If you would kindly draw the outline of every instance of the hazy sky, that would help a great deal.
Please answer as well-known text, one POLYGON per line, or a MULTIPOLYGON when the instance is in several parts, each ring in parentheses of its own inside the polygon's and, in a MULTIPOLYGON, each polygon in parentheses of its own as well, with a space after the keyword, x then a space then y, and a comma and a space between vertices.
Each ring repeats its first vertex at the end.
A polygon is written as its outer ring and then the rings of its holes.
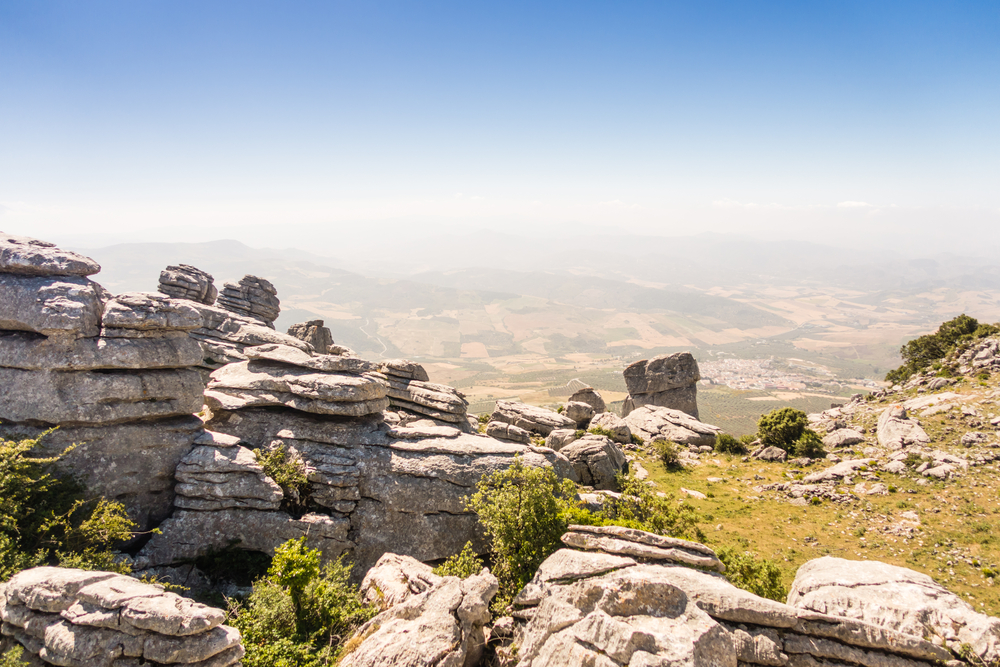
POLYGON ((840 229, 883 235, 980 234, 995 242, 1000 224, 1000 3, 948 1, 630 2, 337 2, 0 0, 0 230, 51 237, 97 233, 150 238, 240 236, 243 224, 273 235, 274 244, 308 246, 294 233, 297 224, 376 227, 382 219, 413 226, 501 226, 540 231, 573 222, 667 234, 713 231, 781 231, 803 236, 830 236, 840 229))

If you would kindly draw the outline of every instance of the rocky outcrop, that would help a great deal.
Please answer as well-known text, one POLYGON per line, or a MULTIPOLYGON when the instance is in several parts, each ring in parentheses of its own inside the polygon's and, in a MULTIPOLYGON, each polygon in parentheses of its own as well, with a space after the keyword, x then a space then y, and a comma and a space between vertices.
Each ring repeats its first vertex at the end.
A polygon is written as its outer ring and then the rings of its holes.
MULTIPOLYGON (((485 433, 489 436, 501 440, 529 444, 531 441, 531 432, 508 423, 497 421, 491 421, 487 423, 485 433)), ((559 449, 559 447, 553 447, 553 449, 559 449)))
POLYGON ((55 455, 76 444, 59 462, 60 470, 74 474, 90 492, 121 500, 142 529, 149 529, 170 512, 173 499, 173 471, 202 429, 200 421, 191 416, 202 409, 204 384, 196 365, 201 362, 201 349, 187 334, 202 321, 193 303, 156 293, 130 293, 113 296, 87 277, 100 269, 92 260, 39 241, 0 236, 0 359, 0 438, 35 437, 56 425, 60 428, 44 437, 38 453, 55 455))
POLYGON ((330 329, 324 326, 324 320, 311 320, 306 322, 294 324, 289 327, 287 331, 288 335, 295 337, 311 345, 318 354, 326 354, 331 353, 331 349, 334 345, 334 341, 330 329))
POLYGON ((298 349, 309 354, 315 352, 310 344, 295 337, 277 331, 255 318, 240 315, 221 308, 192 302, 202 317, 201 325, 189 333, 191 337, 198 341, 201 346, 203 354, 202 367, 211 371, 229 363, 234 363, 247 360, 244 349, 269 344, 275 344, 298 349))
POLYGON ((433 568, 411 557, 392 553, 385 553, 365 575, 359 590, 365 602, 381 604, 384 608, 392 607, 426 591, 440 582, 443 578, 433 573, 433 568))
POLYGON ((606 404, 601 394, 591 387, 586 387, 576 391, 568 398, 568 402, 579 402, 588 404, 593 408, 594 414, 604 413, 607 409, 606 404))
POLYGON ((388 665, 438 665, 459 667, 479 664, 487 638, 486 626, 490 619, 489 605, 498 589, 498 582, 487 569, 466 579, 443 577, 428 588, 383 612, 360 628, 355 636, 364 640, 340 660, 341 667, 378 667, 388 665))
POLYGON ((105 667, 146 664, 189 665, 193 667, 226 667, 239 664, 245 652, 237 629, 223 625, 225 612, 164 591, 162 587, 143 583, 133 578, 112 573, 48 567, 39 567, 20 572, 8 582, 0 585, 0 617, 3 621, 2 634, 17 641, 29 655, 47 664, 69 667, 105 667))
POLYGON ((797 667, 827 665, 877 667, 926 667, 952 658, 947 651, 917 636, 854 620, 803 610, 753 595, 730 584, 722 575, 684 566, 708 563, 707 569, 723 570, 714 553, 702 545, 615 527, 572 527, 562 541, 575 549, 563 549, 550 556, 514 601, 514 616, 522 621, 514 633, 519 667, 562 665, 760 665, 797 667))
POLYGON ((668 354, 636 362, 628 366, 623 373, 629 395, 623 404, 622 416, 626 416, 635 409, 645 405, 659 406, 679 410, 698 420, 697 395, 697 383, 700 379, 700 373, 696 360, 689 352, 668 354))
POLYGON ((520 428, 547 437, 554 429, 576 429, 577 425, 575 421, 554 411, 523 403, 505 400, 498 400, 494 411, 491 416, 490 420, 511 424, 520 428))
POLYGON ((831 557, 823 557, 806 563, 798 570, 788 598, 788 604, 800 609, 858 620, 912 636, 928 637, 957 651, 966 643, 986 665, 1000 660, 1000 619, 977 613, 969 604, 922 573, 876 561, 853 561, 831 557))
POLYGON ((603 412, 596 415, 590 422, 589 427, 592 429, 596 428, 610 434, 608 437, 620 444, 627 445, 632 445, 632 432, 627 422, 623 419, 613 413, 607 412, 603 412))
POLYGON ((578 474, 581 483, 602 490, 618 490, 616 475, 627 472, 628 466, 624 453, 619 445, 605 436, 595 435, 586 435, 560 448, 560 453, 567 457, 578 474))
POLYGON ((224 309, 242 316, 253 318, 272 328, 274 322, 280 314, 280 302, 277 296, 277 291, 273 284, 262 278, 250 275, 246 275, 237 283, 226 282, 216 301, 224 309))
POLYGON ((177 484, 175 506, 182 509, 205 510, 240 509, 279 510, 283 497, 282 489, 264 471, 253 451, 239 445, 239 439, 221 434, 206 432, 197 441, 191 451, 182 458, 176 469, 175 476, 177 484))
POLYGON ((930 438, 917 421, 909 417, 905 408, 897 405, 887 408, 879 418, 877 428, 877 439, 882 446, 892 450, 901 449, 910 445, 925 445, 930 442, 930 438))
POLYGON ((705 446, 713 446, 717 435, 722 431, 718 427, 702 423, 685 412, 667 408, 648 405, 636 408, 623 419, 633 435, 640 436, 646 443, 658 440, 671 441, 682 445, 705 446))
MULTIPOLYGON (((546 438, 545 445, 553 450, 558 451, 567 445, 578 439, 583 434, 573 429, 554 429, 546 438)), ((518 428, 513 426, 504 424, 504 426, 511 428, 518 428)), ((489 422, 492 424, 501 424, 501 422, 489 422)), ((518 429, 520 432, 524 429, 518 429)))
POLYGON ((595 414, 594 408, 587 403, 581 402, 574 402, 572 401, 565 404, 562 414, 574 421, 579 428, 586 428, 595 414))
POLYGON ((382 375, 387 386, 387 396, 391 406, 415 415, 457 425, 463 430, 470 431, 467 413, 468 403, 463 394, 452 387, 430 382, 426 370, 418 363, 406 360, 391 360, 379 363, 378 370, 382 375))
POLYGON ((214 284, 214 278, 208 273, 189 265, 181 264, 169 266, 160 273, 158 291, 173 298, 190 300, 210 306, 214 304, 218 295, 218 291, 214 284))

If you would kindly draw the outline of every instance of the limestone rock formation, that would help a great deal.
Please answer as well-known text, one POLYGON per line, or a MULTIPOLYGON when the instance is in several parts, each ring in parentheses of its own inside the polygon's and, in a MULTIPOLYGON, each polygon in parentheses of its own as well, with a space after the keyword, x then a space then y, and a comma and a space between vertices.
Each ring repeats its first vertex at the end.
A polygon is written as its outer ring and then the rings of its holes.
POLYGON ((491 416, 491 421, 504 422, 545 437, 555 429, 576 429, 577 425, 575 421, 554 411, 518 402, 503 400, 498 400, 494 411, 491 416))
POLYGON ((214 284, 213 276, 195 267, 184 264, 168 266, 160 273, 158 291, 173 298, 191 300, 210 306, 214 304, 218 295, 218 291, 214 284))
POLYGON ((977 613, 969 604, 922 573, 876 561, 853 561, 832 557, 823 557, 805 563, 797 572, 788 600, 793 607, 829 615, 847 617, 913 636, 929 637, 944 643, 956 651, 964 644, 968 644, 985 665, 1000 661, 1000 619, 977 613))
POLYGON ((627 422, 619 416, 609 412, 602 412, 593 417, 589 425, 590 428, 598 428, 612 435, 607 436, 619 444, 628 445, 632 444, 632 432, 627 422))
MULTIPOLYGON (((558 451, 579 438, 578 431, 571 429, 555 429, 547 436, 545 442, 546 446, 556 451, 558 451)), ((505 425, 511 428, 517 428, 510 425, 505 425)), ((489 422, 492 424, 500 422, 489 422)))
POLYGON ((20 572, 0 587, 0 617, 3 621, 2 634, 17 641, 29 655, 45 664, 72 667, 105 667, 146 664, 188 665, 202 667, 226 667, 239 664, 245 652, 237 629, 222 625, 226 613, 129 577, 113 573, 49 567, 39 567, 20 572))
POLYGON ((182 458, 176 469, 175 478, 177 482, 175 506, 183 509, 206 510, 239 509, 279 510, 283 495, 282 489, 263 470, 252 451, 239 445, 213 444, 197 445, 182 458))
POLYGON ((455 425, 465 431, 470 431, 467 413, 468 403, 463 393, 450 386, 429 382, 429 377, 425 369, 418 363, 407 360, 398 359, 381 362, 378 366, 378 370, 382 375, 387 386, 387 394, 390 405, 394 408, 416 415, 420 418, 425 417, 455 425))
POLYGON ((330 348, 334 346, 334 342, 332 334, 329 328, 325 327, 323 320, 311 320, 306 322, 294 324, 289 327, 287 333, 289 335, 299 339, 311 345, 318 354, 326 354, 331 353, 330 348))
POLYGON ((616 475, 627 471, 628 466, 624 453, 619 445, 605 436, 588 434, 560 448, 560 453, 567 457, 576 471, 582 484, 588 485, 600 490, 618 490, 616 475))
POLYGON ((366 602, 381 604, 388 608, 401 603, 414 596, 424 592, 441 581, 443 577, 433 574, 433 568, 411 557, 392 553, 385 553, 365 575, 359 590, 366 602))
POLYGON ((662 407, 647 405, 632 410, 624 419, 632 434, 639 436, 646 442, 661 440, 671 441, 682 445, 709 446, 714 445, 716 437, 722 430, 717 427, 703 423, 683 411, 662 407))
POLYGON ((884 411, 880 417, 877 426, 877 435, 879 443, 884 447, 895 450, 911 445, 925 445, 930 442, 930 438, 915 419, 908 417, 906 409, 902 406, 891 406, 884 411))
POLYGON ((570 401, 566 403, 562 414, 575 422, 578 427, 582 428, 586 428, 595 414, 594 408, 587 403, 570 401))
POLYGON ((827 665, 877 667, 925 667, 951 659, 951 653, 917 636, 858 621, 799 609, 759 597, 733 586, 721 575, 684 566, 699 560, 721 566, 711 551, 704 546, 622 528, 573 526, 562 540, 569 546, 586 550, 560 549, 542 564, 532 581, 516 596, 514 616, 522 622, 514 631, 519 667, 606 665, 761 665, 798 667, 827 665))
POLYGON ((237 283, 226 282, 216 302, 224 309, 237 314, 258 320, 273 328, 273 323, 280 313, 280 302, 277 296, 277 291, 273 284, 262 278, 250 275, 246 275, 237 283))
POLYGON ((219 307, 191 302, 202 316, 201 326, 190 332, 191 337, 197 340, 202 347, 203 355, 202 367, 209 370, 214 370, 226 364, 247 360, 244 350, 251 347, 274 344, 295 348, 310 354, 314 351, 310 344, 295 337, 276 331, 258 319, 237 314, 219 307))
POLYGON ((865 436, 861 433, 853 429, 847 428, 841 428, 833 431, 824 436, 822 440, 824 448, 835 449, 860 444, 865 442, 865 436))
POLYGON ((487 569, 466 579, 445 576, 423 592, 413 596, 383 612, 361 627, 355 635, 364 640, 338 663, 343 667, 373 667, 389 665, 437 665, 458 667, 475 665, 479 662, 487 637, 485 627, 490 619, 489 605, 498 589, 497 580, 487 569))
POLYGON ((569 397, 568 402, 581 402, 590 405, 593 409, 595 414, 603 413, 607 410, 607 406, 601 394, 591 387, 587 387, 578 390, 569 397))
POLYGON ((0 437, 35 437, 51 427, 61 427, 44 438, 39 453, 58 454, 71 444, 77 446, 58 463, 63 471, 71 472, 94 493, 121 500, 142 529, 149 529, 170 512, 173 499, 173 470, 201 431, 201 423, 191 415, 202 409, 203 380, 195 366, 201 362, 201 351, 186 333, 202 321, 192 302, 169 298, 161 294, 132 293, 113 296, 86 276, 100 270, 94 261, 37 240, 0 237, 0 305, 0 437))
MULTIPOLYGON (((531 433, 526 430, 508 423, 497 421, 489 421, 486 427, 486 435, 497 439, 502 440, 527 444, 531 443, 531 433)), ((558 449, 558 447, 553 447, 553 449, 558 449)))
POLYGON ((622 416, 626 416, 636 408, 646 405, 666 407, 684 412, 698 420, 697 395, 697 383, 700 379, 700 373, 696 360, 689 352, 668 354, 636 362, 628 366, 623 372, 629 395, 622 408, 622 416))

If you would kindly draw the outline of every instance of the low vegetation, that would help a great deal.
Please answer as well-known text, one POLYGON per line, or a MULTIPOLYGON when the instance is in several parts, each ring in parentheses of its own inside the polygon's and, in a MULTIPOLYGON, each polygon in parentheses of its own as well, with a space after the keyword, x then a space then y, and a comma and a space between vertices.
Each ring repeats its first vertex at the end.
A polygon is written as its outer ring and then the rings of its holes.
POLYGON ((989 324, 981 324, 974 318, 961 314, 953 319, 942 323, 935 333, 918 337, 904 344, 899 350, 904 364, 886 374, 886 381, 896 384, 905 382, 914 374, 928 370, 936 364, 943 375, 951 375, 953 370, 942 368, 939 363, 950 354, 974 341, 1000 332, 1000 326, 989 324))
POLYGON ((440 565, 433 570, 434 574, 441 576, 455 576, 463 579, 480 573, 485 566, 483 561, 479 558, 474 549, 471 542, 467 542, 460 553, 452 556, 447 559, 440 565))

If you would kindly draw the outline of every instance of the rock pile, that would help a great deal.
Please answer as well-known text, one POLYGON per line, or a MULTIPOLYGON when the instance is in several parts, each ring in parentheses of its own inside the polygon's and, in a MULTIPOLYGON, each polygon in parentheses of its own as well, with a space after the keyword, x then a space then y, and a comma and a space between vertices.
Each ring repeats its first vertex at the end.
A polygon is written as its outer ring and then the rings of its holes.
POLYGON ((334 341, 330 329, 324 326, 324 320, 311 320, 306 322, 294 324, 289 327, 287 333, 289 335, 299 339, 311 345, 317 354, 331 354, 338 353, 331 349, 334 347, 334 341))
POLYGON ((665 407, 684 412, 697 420, 699 416, 697 404, 697 383, 700 379, 700 372, 696 361, 690 353, 682 352, 639 361, 628 366, 623 372, 629 395, 623 404, 622 416, 626 416, 637 408, 647 405, 665 407))
POLYGON ((277 296, 277 291, 273 284, 262 278, 250 275, 246 275, 237 283, 226 282, 218 298, 218 304, 223 308, 236 314, 257 319, 273 329, 273 323, 280 314, 280 302, 277 296))
POLYGON ((391 360, 380 363, 378 369, 383 376, 387 387, 387 394, 390 406, 417 415, 417 418, 428 418, 457 425, 464 430, 469 430, 467 411, 468 403, 463 394, 450 386, 429 382, 428 374, 420 364, 406 360, 391 360))
POLYGON ((160 273, 158 291, 172 298, 191 300, 207 305, 213 305, 218 295, 218 291, 214 284, 214 278, 208 273, 189 265, 181 264, 168 266, 160 273))
POLYGON ((131 516, 146 530, 170 513, 173 501, 173 472, 180 458, 188 451, 203 426, 192 414, 202 409, 203 380, 195 366, 201 362, 201 349, 186 333, 201 323, 198 313, 188 302, 157 294, 135 293, 112 296, 89 277, 101 268, 92 260, 43 242, 21 237, 1 236, 0 251, 0 417, 0 438, 34 437, 54 426, 61 427, 44 438, 40 452, 56 455, 72 444, 78 445, 61 460, 60 466, 77 476, 90 492, 123 501, 131 516))
POLYGON ((119 667, 127 665, 189 665, 193 667, 226 667, 239 664, 245 652, 237 629, 223 625, 226 613, 129 577, 112 573, 48 567, 39 567, 20 572, 9 581, 0 585, 0 617, 3 621, 2 634, 15 640, 32 656, 46 664, 70 667, 119 667))

